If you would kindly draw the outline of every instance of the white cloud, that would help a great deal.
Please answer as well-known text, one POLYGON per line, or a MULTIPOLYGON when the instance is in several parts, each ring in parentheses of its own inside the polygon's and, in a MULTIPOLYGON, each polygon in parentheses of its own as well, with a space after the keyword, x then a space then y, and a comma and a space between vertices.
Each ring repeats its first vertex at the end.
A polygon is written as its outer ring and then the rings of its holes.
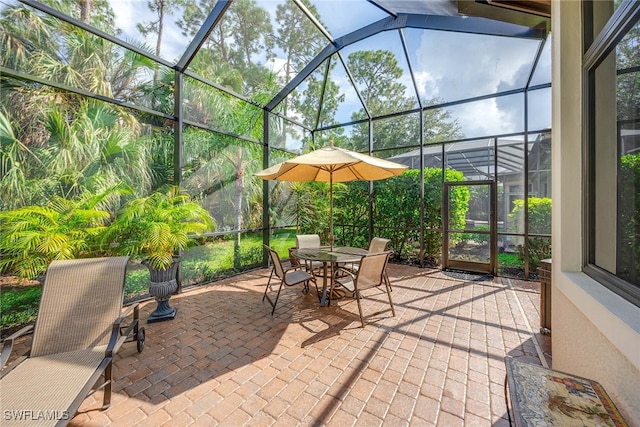
POLYGON ((115 23, 116 27, 122 30, 122 35, 131 38, 141 38, 136 27, 138 20, 134 19, 134 15, 144 14, 144 11, 149 11, 144 2, 121 1, 112 7, 115 14, 115 23), (144 10, 140 9, 144 8, 144 10))
POLYGON ((428 98, 435 98, 439 97, 439 91, 440 89, 437 80, 429 72, 425 71, 414 71, 414 77, 418 88, 421 88, 421 96, 428 98))
POLYGON ((463 104, 459 110, 458 119, 466 135, 468 135, 472 137, 482 135, 505 133, 506 124, 504 123, 505 115, 496 105, 495 100, 490 100, 493 102, 483 103, 480 105, 475 103, 469 104, 463 104))
POLYGON ((523 95, 511 95, 506 97, 492 98, 474 102, 461 104, 447 108, 452 114, 452 119, 457 119, 460 125, 466 138, 483 137, 489 135, 512 133, 523 131, 523 95))
MULTIPOLYGON (((494 93, 498 90, 500 84, 512 87, 516 85, 522 87, 526 80, 519 71, 524 67, 531 67, 539 42, 531 40, 438 31, 421 30, 420 42, 414 45, 415 72, 427 72, 438 85, 440 97, 446 100, 456 100, 494 93)), ((421 86, 421 94, 426 89, 421 86)))
MULTIPOLYGON (((437 98, 444 102, 453 101, 494 94, 500 91, 524 87, 540 42, 535 40, 424 30, 407 30, 410 56, 414 66, 414 72, 421 96, 426 99, 437 98)), ((523 96, 508 96, 460 105, 448 108, 461 125, 464 133, 468 137, 523 131, 523 96)))

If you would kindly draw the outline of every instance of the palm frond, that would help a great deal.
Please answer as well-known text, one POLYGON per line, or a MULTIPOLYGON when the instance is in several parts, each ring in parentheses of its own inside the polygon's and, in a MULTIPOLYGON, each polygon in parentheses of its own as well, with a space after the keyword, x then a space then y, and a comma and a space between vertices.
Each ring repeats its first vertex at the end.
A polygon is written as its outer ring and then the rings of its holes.
POLYGON ((128 202, 121 208, 112 224, 106 229, 102 237, 103 244, 114 248, 117 253, 138 257, 143 257, 150 267, 163 269, 170 266, 173 255, 178 253, 193 243, 194 233, 200 233, 214 228, 215 224, 209 213, 197 203, 192 201, 176 187, 169 186, 148 196, 134 199, 128 202))

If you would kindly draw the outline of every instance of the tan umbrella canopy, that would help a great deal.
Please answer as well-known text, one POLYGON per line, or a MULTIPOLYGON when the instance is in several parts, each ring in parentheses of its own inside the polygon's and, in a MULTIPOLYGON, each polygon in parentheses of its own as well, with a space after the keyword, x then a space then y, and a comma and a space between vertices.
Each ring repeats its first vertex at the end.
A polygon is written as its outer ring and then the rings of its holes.
POLYGON ((276 180, 298 182, 320 181, 330 183, 330 244, 333 245, 333 194, 332 190, 333 182, 347 182, 361 180, 368 181, 384 179, 402 174, 408 166, 362 154, 336 147, 330 145, 275 165, 257 173, 256 176, 266 180, 276 180))

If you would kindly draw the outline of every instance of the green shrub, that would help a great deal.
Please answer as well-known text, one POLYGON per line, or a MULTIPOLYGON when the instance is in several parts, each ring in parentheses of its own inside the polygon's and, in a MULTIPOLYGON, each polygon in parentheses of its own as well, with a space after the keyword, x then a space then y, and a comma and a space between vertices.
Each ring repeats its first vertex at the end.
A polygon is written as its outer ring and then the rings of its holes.
MULTIPOLYGON (((550 234, 551 230, 551 214, 552 202, 550 198, 542 198, 530 197, 528 200, 528 214, 529 234, 550 234)), ((539 266, 541 259, 551 258, 551 239, 544 237, 529 237, 529 250, 528 254, 530 271, 535 271, 539 266)), ((524 213, 524 199, 518 199, 514 201, 514 207, 509 215, 514 225, 511 231, 521 233, 525 230, 520 230, 517 219, 522 217, 524 213)), ((518 245, 517 250, 523 262, 525 258, 525 249, 523 245, 518 245)))
MULTIPOLYGON (((488 234, 474 233, 470 233, 469 239, 480 244, 485 244, 489 242, 490 240, 490 235, 488 234)), ((490 225, 481 224, 474 227, 475 230, 484 231, 490 231, 490 225)))
POLYGON ((8 291, 3 290, 0 296, 0 304, 2 308, 2 312, 0 318, 0 329, 3 331, 12 331, 36 320, 39 303, 42 292, 42 286, 29 286, 27 287, 17 287, 8 291))
MULTIPOLYGON (((328 241, 330 224, 329 219, 329 184, 324 182, 297 182, 293 184, 292 191, 295 196, 294 201, 294 212, 298 234, 319 234, 323 243, 328 241)), ((340 183, 334 183, 333 188, 334 193, 338 193, 345 188, 345 185, 340 183)), ((334 220, 337 216, 335 210, 334 212, 334 220)))
POLYGON ((139 264, 139 268, 129 268, 125 278, 125 300, 129 301, 133 300, 137 297, 147 294, 149 285, 150 278, 149 269, 139 264))
MULTIPOLYGON (((374 182, 373 217, 374 235, 391 239, 390 247, 394 252, 394 256, 406 259, 411 257, 420 238, 420 171, 415 169, 406 171, 400 176, 374 182)), ((338 243, 364 247, 368 247, 368 220, 369 186, 367 182, 353 182, 334 191, 335 195, 335 206, 334 210, 337 224, 345 224, 343 230, 344 241, 338 243)), ((442 168, 424 168, 424 213, 423 218, 425 230, 424 237, 425 249, 422 260, 435 265, 441 254, 442 235, 440 231, 442 227, 442 168)), ((467 187, 460 186, 451 189, 451 210, 452 225, 459 227, 464 226, 470 194, 467 187)), ((450 181, 460 181, 464 179, 464 173, 445 168, 445 180, 450 181)))
POLYGON ((442 232, 433 230, 425 230, 424 237, 424 245, 425 249, 424 254, 424 262, 429 265, 436 266, 440 263, 441 259, 442 245, 442 232))
MULTIPOLYGON (((544 237, 529 237, 529 263, 530 271, 535 272, 540 265, 540 261, 551 257, 551 239, 544 237)), ((521 244, 518 247, 518 252, 524 260, 524 250, 521 244)))
MULTIPOLYGON (((551 216, 552 200, 549 198, 544 198, 530 197, 528 200, 528 232, 531 234, 551 234, 551 216)), ((509 215, 512 226, 510 231, 523 234, 524 232, 517 220, 524 216, 524 199, 517 199, 513 201, 514 207, 509 215)))
POLYGON ((245 267, 245 268, 257 266, 261 264, 263 256, 263 251, 262 240, 258 244, 254 244, 248 245, 244 244, 241 248, 241 265, 245 267))

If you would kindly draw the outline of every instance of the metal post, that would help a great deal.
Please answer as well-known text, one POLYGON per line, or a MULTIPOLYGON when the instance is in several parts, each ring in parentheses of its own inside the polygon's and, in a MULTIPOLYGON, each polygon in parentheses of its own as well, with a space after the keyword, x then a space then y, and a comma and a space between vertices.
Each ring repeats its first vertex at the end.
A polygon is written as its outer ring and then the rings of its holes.
MULTIPOLYGON (((263 181, 263 210, 262 214, 263 236, 263 244, 268 246, 269 242, 270 231, 269 200, 269 182, 266 180, 263 181)), ((269 165, 269 128, 270 124, 269 119, 269 112, 264 108, 263 113, 263 168, 267 168, 269 165)), ((269 255, 266 249, 263 249, 263 258, 262 263, 264 268, 268 266, 269 255)))
POLYGON ((184 119, 183 114, 183 74, 176 70, 175 77, 174 102, 174 112, 176 119, 174 122, 174 184, 179 186, 182 180, 182 174, 183 152, 182 147, 184 119))

